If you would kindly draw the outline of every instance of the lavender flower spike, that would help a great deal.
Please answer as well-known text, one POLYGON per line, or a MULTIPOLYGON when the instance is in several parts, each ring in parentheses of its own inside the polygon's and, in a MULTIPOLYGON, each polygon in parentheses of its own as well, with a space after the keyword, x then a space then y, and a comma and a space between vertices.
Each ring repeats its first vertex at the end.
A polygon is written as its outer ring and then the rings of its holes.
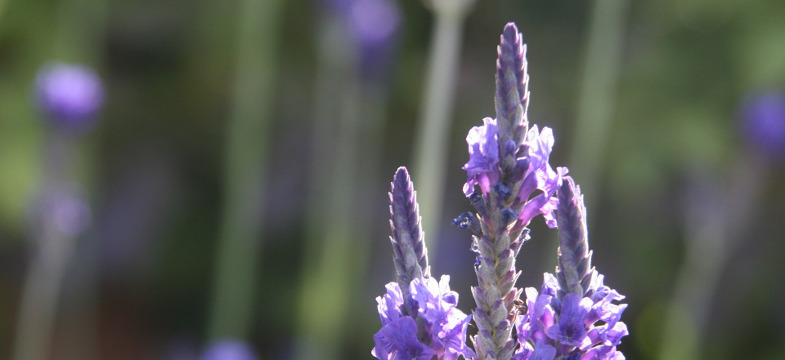
POLYGON ((497 69, 496 80, 497 86, 495 98, 495 102, 498 124, 501 130, 500 143, 504 144, 511 140, 519 145, 525 137, 528 125, 527 114, 529 99, 527 64, 525 56, 526 52, 526 46, 523 42, 522 37, 514 23, 508 23, 504 29, 498 49, 497 69))
POLYGON ((559 204, 558 209, 559 239, 558 260, 558 266, 556 273, 560 289, 560 297, 564 296, 563 292, 573 293, 579 296, 583 296, 589 288, 591 283, 593 270, 591 266, 591 252, 588 248, 588 237, 586 223, 586 211, 580 189, 571 177, 566 176, 564 182, 558 193, 559 204))
POLYGON ((405 168, 401 167, 396 172, 390 194, 391 228, 393 234, 390 238, 393 246, 394 260, 398 281, 387 284, 385 295, 376 298, 382 326, 381 330, 374 335, 375 346, 372 351, 373 356, 379 359, 455 360, 460 356, 470 358, 475 355, 466 345, 466 330, 471 317, 457 309, 458 294, 449 289, 449 276, 444 275, 439 282, 430 276, 427 258, 427 250, 424 243, 413 185, 405 168))
POLYGON ((409 285, 414 279, 431 277, 427 257, 427 250, 420 225, 420 218, 416 201, 416 195, 406 167, 399 167, 395 174, 394 180, 391 184, 390 199, 390 213, 391 217, 390 224, 392 232, 390 239, 393 249, 393 260, 396 271, 398 283, 404 293, 404 297, 408 296, 409 285))
POLYGON ((558 223, 560 231, 557 276, 547 273, 540 293, 532 288, 526 288, 528 312, 517 319, 516 327, 519 347, 514 356, 514 360, 553 359, 594 359, 599 360, 624 359, 623 354, 615 349, 628 333, 626 325, 619 320, 627 305, 613 303, 625 297, 603 284, 604 278, 591 265, 591 254, 589 250, 586 226, 586 211, 579 188, 570 177, 564 177, 565 182, 559 190, 558 223))
MULTIPOLYGON (((526 111, 529 103, 528 78, 526 71, 525 46, 515 24, 510 23, 505 26, 498 48, 495 101, 496 107, 496 119, 486 118, 482 126, 474 127, 467 136, 470 158, 463 168, 468 173, 464 190, 478 214, 473 217, 479 225, 470 227, 475 233, 472 249, 479 254, 475 270, 479 283, 472 291, 477 307, 473 313, 478 333, 472 340, 480 359, 506 360, 511 358, 518 345, 512 334, 514 324, 518 316, 518 303, 521 291, 514 286, 520 273, 515 270, 515 260, 523 243, 528 239, 528 223, 540 213, 551 228, 557 225, 553 214, 559 199, 554 196, 567 172, 566 168, 553 169, 548 162, 554 143, 553 132, 548 128, 539 129, 536 125, 529 129, 526 111)), ((474 223, 469 217, 461 216, 456 223, 462 224, 464 218, 474 223)), ((548 353, 541 350, 538 354, 548 353)))

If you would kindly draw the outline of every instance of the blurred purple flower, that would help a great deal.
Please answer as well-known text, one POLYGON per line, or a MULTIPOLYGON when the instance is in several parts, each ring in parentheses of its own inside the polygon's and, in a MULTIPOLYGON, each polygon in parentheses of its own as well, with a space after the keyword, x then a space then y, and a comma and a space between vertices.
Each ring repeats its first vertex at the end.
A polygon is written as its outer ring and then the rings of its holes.
POLYGON ((742 129, 750 145, 765 156, 776 161, 785 160, 785 95, 776 91, 770 91, 749 96, 743 103, 740 116, 742 129))
POLYGON ((383 76, 391 63, 390 59, 394 53, 396 38, 400 23, 400 12, 395 2, 387 0, 352 0, 347 9, 347 18, 349 29, 359 48, 362 73, 367 77, 383 76))
POLYGON ((444 275, 439 282, 432 278, 417 278, 412 281, 410 287, 411 298, 417 311, 416 316, 405 316, 401 311, 404 300, 398 284, 394 282, 387 284, 387 293, 381 297, 377 297, 378 309, 383 327, 374 337, 375 346, 371 353, 378 359, 394 359, 398 358, 415 359, 432 359, 435 355, 437 359, 452 360, 462 356, 469 358, 475 354, 465 344, 467 327, 471 317, 466 315, 457 308, 458 294, 449 288, 449 276, 444 275), (422 329, 418 324, 422 323, 422 329))
POLYGON ((101 82, 94 70, 85 66, 55 62, 46 65, 38 72, 35 82, 35 102, 40 111, 53 123, 64 128, 76 130, 84 129, 90 126, 95 115, 103 103, 103 90, 101 82))
POLYGON ((367 78, 376 78, 383 77, 387 72, 387 68, 392 64, 391 60, 395 52, 397 36, 401 21, 401 14, 396 1, 392 0, 319 0, 320 5, 324 6, 333 16, 342 21, 347 33, 357 48, 361 73, 367 78))
POLYGON ((201 360, 256 360, 257 358, 252 349, 243 341, 231 339, 221 339, 223 340, 218 340, 212 343, 204 353, 201 360))
POLYGON ((72 187, 65 186, 65 187, 50 191, 41 197, 34 208, 36 221, 43 221, 46 223, 38 223, 34 224, 34 228, 46 228, 56 232, 61 236, 72 237, 78 236, 91 225, 92 218, 90 208, 80 193, 72 187))

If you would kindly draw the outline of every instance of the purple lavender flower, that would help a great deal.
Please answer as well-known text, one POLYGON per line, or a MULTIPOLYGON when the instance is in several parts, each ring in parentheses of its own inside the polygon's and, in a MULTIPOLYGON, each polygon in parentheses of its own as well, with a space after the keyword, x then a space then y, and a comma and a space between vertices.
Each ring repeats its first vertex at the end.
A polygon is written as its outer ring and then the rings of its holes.
POLYGON ((466 345, 466 329, 471 318, 457 309, 458 294, 449 289, 449 276, 443 276, 439 282, 431 278, 427 260, 427 249, 423 240, 415 192, 406 168, 402 167, 396 171, 394 180, 391 185, 390 204, 393 256, 398 281, 386 284, 387 294, 376 298, 382 327, 374 336, 375 346, 371 353, 378 359, 437 359, 454 360, 459 356, 470 357, 474 354, 466 345))
POLYGON ((524 175, 517 197, 518 201, 525 204, 519 216, 520 223, 527 224, 536 216, 542 214, 549 228, 556 228, 556 220, 553 214, 559 200, 553 196, 561 185, 562 177, 566 175, 568 171, 566 167, 558 167, 555 172, 548 162, 555 141, 551 129, 545 126, 540 133, 536 124, 527 133, 526 144, 529 150, 528 159, 528 168, 524 175), (530 198, 538 189, 541 193, 530 198))
POLYGON ((591 308, 592 304, 591 300, 587 298, 582 298, 578 295, 573 293, 569 293, 562 299, 558 323, 548 328, 546 332, 549 338, 559 341, 562 345, 566 345, 576 347, 580 345, 587 334, 586 330, 584 326, 584 322, 591 308))
POLYGON ((447 275, 438 284, 429 274, 412 185, 404 168, 398 170, 390 192, 392 240, 398 282, 387 284, 387 294, 376 299, 383 328, 374 336, 375 346, 371 354, 381 359, 455 359, 460 356, 500 360, 529 360, 624 359, 616 348, 629 332, 620 318, 627 305, 617 303, 625 297, 603 284, 604 278, 592 267, 586 228, 586 211, 580 191, 565 167, 551 168, 549 159, 554 143, 553 131, 545 126, 541 131, 536 125, 529 128, 526 112, 529 96, 524 43, 515 25, 511 23, 505 27, 498 50, 497 68, 496 119, 484 118, 482 126, 473 127, 467 137, 470 159, 462 168, 468 173, 463 190, 477 212, 461 214, 453 223, 474 233, 472 250, 478 254, 474 266, 479 284, 471 289, 477 306, 470 317, 457 310, 458 296, 449 289, 447 275), (515 283, 520 273, 515 271, 515 260, 524 242, 529 240, 528 223, 541 214, 549 227, 560 227, 558 264, 555 274, 545 273, 541 291, 527 287, 525 312, 515 283), (477 354, 465 346, 465 333, 470 318, 474 319, 478 332, 472 339, 477 354))
MULTIPOLYGON (((567 172, 566 168, 553 169, 548 162, 554 143, 553 132, 548 128, 529 127, 527 113, 529 99, 527 65, 522 37, 514 23, 509 23, 505 28, 498 47, 495 105, 497 119, 485 118, 482 126, 472 128, 467 137, 470 159, 463 168, 467 173, 467 181, 463 188, 478 214, 472 217, 463 215, 454 222, 476 233, 471 248, 479 254, 475 269, 479 283, 472 291, 477 307, 473 313, 479 332, 472 340, 480 358, 510 359, 518 345, 512 335, 513 325, 518 317, 517 304, 521 291, 514 286, 519 274, 515 270, 515 259, 529 234, 527 226, 535 216, 542 214, 549 227, 556 227, 556 220, 553 214, 559 201, 555 194, 561 184, 562 178, 567 172)), ((537 355, 548 354, 541 350, 537 355)))
POLYGON ((490 191, 490 187, 498 182, 498 170, 497 165, 499 161, 499 148, 497 136, 498 130, 495 119, 485 118, 482 126, 473 127, 469 132, 466 139, 468 144, 470 159, 463 167, 467 174, 468 179, 463 188, 465 195, 468 196, 472 194, 475 186, 479 186, 485 195, 490 191))
POLYGON ((252 349, 244 342, 232 339, 222 339, 212 343, 202 356, 201 360, 256 360, 257 358, 252 349))
POLYGON ((403 296, 408 297, 409 284, 415 279, 430 277, 427 255, 427 250, 420 225, 420 218, 414 189, 406 167, 399 167, 396 172, 389 195, 390 201, 390 223, 392 234, 390 238, 393 249, 393 260, 399 285, 404 291, 403 296))
POLYGON ((625 298, 616 291, 604 285, 604 277, 596 272, 591 266, 586 229, 585 207, 578 187, 570 177, 565 177, 565 183, 559 190, 558 224, 560 231, 559 266, 555 276, 546 272, 541 293, 532 288, 526 288, 528 309, 527 314, 517 319, 516 327, 519 346, 514 358, 520 360, 537 359, 534 355, 540 350, 553 355, 548 359, 624 359, 623 355, 615 349, 628 333, 627 326, 619 320, 627 305, 615 303, 625 298))
POLYGON ((38 107, 54 125, 69 129, 78 130, 87 128, 92 124, 94 117, 103 103, 103 90, 100 79, 94 71, 86 66, 61 63, 51 63, 42 68, 36 77, 35 100, 38 107))
POLYGON ((431 359, 435 357, 439 359, 452 360, 462 356, 469 358, 475 355, 465 344, 467 327, 471 317, 457 309, 458 294, 449 289, 449 276, 444 275, 439 282, 432 278, 419 278, 412 281, 409 290, 416 313, 412 316, 405 315, 401 310, 404 306, 404 299, 397 283, 389 283, 386 287, 388 292, 382 297, 377 297, 378 308, 383 328, 374 336, 375 346, 371 353, 378 359, 431 359))
POLYGON ((763 155, 775 161, 781 161, 785 160, 785 95, 779 92, 773 91, 752 95, 745 100, 742 106, 740 117, 742 129, 750 145, 763 155))
POLYGON ((420 341, 417 336, 418 332, 418 327, 413 317, 405 316, 384 325, 380 331, 374 335, 374 340, 375 346, 372 350, 372 355, 379 359, 391 360, 400 358, 405 359, 428 360, 432 359, 435 355, 434 351, 428 346, 420 341))

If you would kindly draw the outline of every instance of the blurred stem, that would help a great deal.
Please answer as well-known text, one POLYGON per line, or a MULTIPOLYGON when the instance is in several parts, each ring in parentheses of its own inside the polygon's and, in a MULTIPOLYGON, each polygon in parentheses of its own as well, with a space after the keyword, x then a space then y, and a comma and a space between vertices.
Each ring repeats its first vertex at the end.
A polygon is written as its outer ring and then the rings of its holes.
POLYGON ((14 351, 12 359, 19 360, 37 360, 46 358, 51 346, 51 341, 61 283, 75 246, 76 237, 68 236, 58 231, 57 220, 48 200, 50 196, 66 186, 73 153, 73 135, 48 128, 45 142, 42 189, 39 206, 35 210, 36 222, 41 228, 33 228, 34 251, 22 292, 14 351))
POLYGON ((5 9, 7 2, 6 0, 0 0, 0 21, 1 21, 5 12, 5 9))
POLYGON ((87 64, 95 65, 89 61, 99 60, 100 47, 95 44, 101 44, 103 40, 107 7, 105 0, 66 0, 58 2, 57 20, 60 31, 55 32, 55 54, 59 60, 70 62, 84 62, 87 58, 87 64))
POLYGON ((247 339, 253 322, 253 298, 262 232, 262 204, 270 139, 269 130, 271 119, 278 49, 279 14, 284 3, 280 0, 240 0, 239 23, 231 115, 226 142, 223 210, 221 215, 220 236, 217 252, 208 333, 209 339, 228 337, 247 339))
MULTIPOLYGON (((367 254, 367 241, 357 241, 366 235, 360 232, 367 225, 358 220, 356 206, 362 206, 358 166, 362 152, 374 150, 359 148, 359 137, 363 125, 360 121, 362 87, 358 77, 356 53, 343 22, 332 13, 326 13, 320 20, 318 37, 316 95, 309 195, 303 277, 301 281, 298 332, 300 337, 295 358, 328 360, 340 358, 339 350, 345 329, 349 304, 352 300, 352 287, 360 277, 359 265, 367 254)), ((366 120, 373 122, 374 113, 366 120)))
POLYGON ((452 110, 454 101, 455 87, 457 79, 464 21, 475 0, 447 0, 433 2, 435 21, 428 58, 424 97, 415 138, 414 157, 414 170, 411 175, 418 190, 417 194, 425 239, 433 263, 438 237, 438 230, 445 221, 441 220, 443 204, 444 188, 447 164, 447 141, 450 131, 452 110))
POLYGON ((606 151, 604 147, 607 141, 610 124, 616 103, 618 80, 620 72, 622 39, 627 2, 623 0, 595 0, 593 4, 591 24, 588 30, 586 59, 580 93, 571 155, 567 162, 573 176, 580 184, 587 203, 598 207, 597 197, 599 174, 606 151))
POLYGON ((686 228, 686 253, 675 284, 672 302, 665 317, 658 359, 667 360, 691 360, 701 358, 700 352, 703 335, 716 291, 721 280, 722 271, 744 228, 749 224, 755 214, 754 209, 762 196, 761 192, 767 169, 761 159, 750 157, 736 164, 727 188, 712 186, 713 176, 699 173, 696 187, 709 188, 715 191, 708 196, 720 202, 715 206, 706 204, 700 199, 687 204, 685 224, 686 228))

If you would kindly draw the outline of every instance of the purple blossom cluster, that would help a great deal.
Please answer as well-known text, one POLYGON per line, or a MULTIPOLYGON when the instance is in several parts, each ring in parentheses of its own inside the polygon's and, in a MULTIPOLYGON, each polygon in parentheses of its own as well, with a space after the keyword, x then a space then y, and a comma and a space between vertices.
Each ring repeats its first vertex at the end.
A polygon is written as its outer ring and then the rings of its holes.
POLYGON ((469 317, 457 309, 457 293, 450 291, 446 275, 437 283, 430 275, 413 186, 405 169, 400 167, 392 184, 390 199, 393 258, 398 280, 387 285, 387 294, 377 300, 383 328, 373 337, 376 346, 372 352, 378 359, 455 359, 459 357, 487 360, 581 360, 625 359, 617 347, 629 332, 620 317, 628 305, 619 303, 625 297, 604 284, 604 278, 592 266, 586 224, 586 211, 580 189, 568 174, 566 166, 554 168, 548 163, 555 142, 552 129, 528 124, 527 111, 529 99, 526 48, 515 25, 511 23, 505 27, 498 50, 497 69, 496 118, 485 118, 482 125, 473 127, 467 135, 469 160, 463 167, 468 176, 463 191, 476 211, 462 214, 452 222, 473 233, 472 250, 478 254, 474 266, 478 282, 471 290, 477 306, 469 317), (558 266, 553 274, 545 272, 542 290, 526 288, 526 302, 521 301, 522 291, 514 286, 521 273, 515 270, 515 260, 523 244, 530 239, 528 225, 539 214, 550 228, 559 228, 558 266), (467 324, 473 319, 478 332, 472 339, 474 351, 465 345, 467 324))
POLYGON ((377 297, 378 309, 383 327, 374 337, 375 346, 371 353, 378 359, 420 359, 424 360, 436 358, 441 359, 457 359, 459 355, 470 359, 474 354, 466 345, 466 330, 471 318, 457 308, 458 294, 449 288, 449 276, 443 275, 438 283, 434 278, 418 278, 411 282, 410 289, 411 296, 407 300, 416 313, 406 316, 402 310, 404 306, 404 298, 398 283, 394 282, 387 284, 387 293, 383 296, 377 297))
MULTIPOLYGON (((566 167, 559 167, 555 170, 549 165, 549 158, 555 142, 552 129, 545 127, 540 132, 535 124, 529 129, 523 146, 528 152, 518 152, 515 165, 507 180, 511 183, 520 183, 512 207, 523 204, 523 208, 518 216, 518 227, 526 226, 536 216, 542 214, 549 228, 556 228, 556 221, 553 213, 558 202, 554 195, 561 184, 562 178, 568 171, 566 167)), ((463 188, 465 196, 473 196, 476 186, 480 189, 482 196, 488 197, 492 188, 507 190, 507 186, 499 183, 500 177, 504 175, 499 166, 498 128, 495 119, 485 118, 482 126, 473 127, 467 136, 470 159, 463 167, 467 174, 467 180, 463 188)), ((512 152, 517 146, 510 140, 505 148, 505 152, 512 152)))
POLYGON ((624 359, 624 355, 615 348, 621 343, 621 338, 628 334, 626 325, 619 320, 627 305, 613 303, 625 297, 603 284, 603 277, 594 271, 592 284, 589 292, 584 298, 574 293, 567 293, 561 300, 558 296, 559 286, 555 277, 549 273, 544 274, 544 282, 540 293, 534 288, 526 288, 526 300, 527 312, 516 321, 517 340, 520 345, 513 358, 517 360, 566 359, 624 359))

